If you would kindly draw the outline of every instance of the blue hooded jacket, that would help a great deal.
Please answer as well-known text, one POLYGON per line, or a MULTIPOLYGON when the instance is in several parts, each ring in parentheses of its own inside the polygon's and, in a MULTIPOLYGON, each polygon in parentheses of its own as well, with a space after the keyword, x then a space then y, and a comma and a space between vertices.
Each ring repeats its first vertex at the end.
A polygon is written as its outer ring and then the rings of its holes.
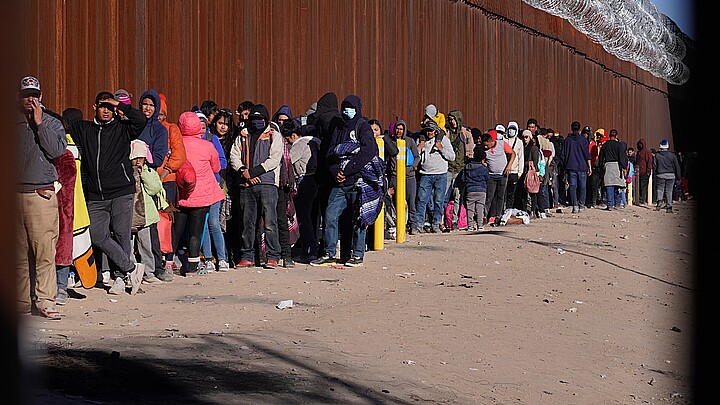
POLYGON ((275 113, 270 120, 276 123, 277 123, 277 119, 279 115, 283 114, 287 116, 289 120, 294 118, 293 117, 289 106, 285 105, 282 105, 275 113))
POLYGON ((160 111, 160 106, 161 102, 159 94, 154 89, 148 89, 140 96, 139 107, 142 112, 142 103, 145 98, 150 98, 155 106, 155 110, 152 116, 148 119, 147 124, 138 138, 146 143, 150 150, 153 159, 153 163, 146 162, 149 167, 156 168, 161 166, 168 151, 168 132, 166 127, 160 122, 158 118, 160 111))

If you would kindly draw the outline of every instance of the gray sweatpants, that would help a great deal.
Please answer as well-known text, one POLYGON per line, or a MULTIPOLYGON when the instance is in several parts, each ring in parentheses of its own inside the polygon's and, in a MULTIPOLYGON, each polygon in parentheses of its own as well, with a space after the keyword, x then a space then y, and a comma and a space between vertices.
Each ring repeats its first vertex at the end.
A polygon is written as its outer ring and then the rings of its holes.
POLYGON ((87 203, 90 220, 90 232, 92 244, 106 254, 109 260, 115 263, 118 268, 113 275, 113 279, 119 277, 123 278, 134 269, 135 263, 132 257, 131 232, 133 201, 134 194, 128 194, 108 200, 96 201, 88 201, 87 203))
POLYGON ((470 227, 474 226, 478 228, 483 226, 484 212, 485 208, 486 192, 468 192, 466 195, 466 201, 468 222, 468 226, 470 227))

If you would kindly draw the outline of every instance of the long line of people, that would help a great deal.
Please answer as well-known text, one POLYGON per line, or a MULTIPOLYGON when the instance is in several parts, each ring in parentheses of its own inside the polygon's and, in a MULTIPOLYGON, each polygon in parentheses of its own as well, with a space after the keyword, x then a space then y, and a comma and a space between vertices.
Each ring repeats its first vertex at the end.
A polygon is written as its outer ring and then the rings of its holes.
MULTIPOLYGON (((207 100, 179 114, 177 124, 170 121, 166 96, 152 89, 145 90, 133 106, 132 94, 123 89, 99 92, 93 103, 94 116, 86 121, 78 108, 67 108, 60 115, 43 106, 39 80, 30 76, 22 79, 18 97, 18 129, 23 169, 18 180, 18 239, 26 241, 18 253, 34 258, 34 269, 28 261, 18 261, 20 313, 36 312, 52 320, 61 318, 55 305, 66 305, 73 282, 68 273, 76 273, 79 286, 106 288, 109 294, 137 293, 141 284, 171 282, 175 276, 203 276, 216 271, 261 266, 265 268, 294 267, 296 262, 315 266, 342 265, 348 267, 362 266, 369 241, 366 234, 384 207, 389 238, 402 226, 411 234, 478 230, 498 223, 507 209, 521 210, 542 219, 566 205, 576 213, 604 197, 606 210, 625 205, 624 187, 632 178, 632 161, 613 129, 606 140, 602 129, 593 132, 574 121, 566 138, 530 119, 523 129, 514 120, 485 130, 466 125, 462 112, 452 109, 446 116, 432 103, 425 107, 416 133, 400 118, 384 129, 378 120, 364 117, 360 97, 350 94, 339 103, 336 94, 327 92, 303 114, 294 117, 289 106, 283 105, 271 116, 266 105, 243 101, 234 111, 207 100), (397 182, 405 180, 405 202, 395 204, 397 182), (398 140, 405 140, 406 161, 397 162, 398 140), (406 210, 406 224, 398 224, 395 207, 406 210), (397 179, 397 165, 405 163, 405 179, 397 179), (524 187, 533 180, 540 182, 537 190, 524 187), (378 143, 383 145, 384 159, 379 156, 378 143), (88 219, 78 228, 83 211, 88 219)), ((680 176, 678 163, 664 141, 653 166, 666 192, 680 176)), ((671 211, 672 199, 659 194, 671 211)))

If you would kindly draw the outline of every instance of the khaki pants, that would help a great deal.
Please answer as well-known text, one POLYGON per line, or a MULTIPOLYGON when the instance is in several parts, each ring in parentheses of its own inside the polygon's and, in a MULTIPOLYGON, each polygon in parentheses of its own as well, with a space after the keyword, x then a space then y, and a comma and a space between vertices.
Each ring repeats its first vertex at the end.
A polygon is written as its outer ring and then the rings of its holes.
POLYGON ((18 308, 20 312, 29 312, 31 308, 31 279, 35 279, 34 292, 36 299, 36 307, 40 310, 54 306, 57 292, 57 278, 55 265, 56 245, 59 230, 57 197, 54 192, 50 192, 51 197, 47 199, 34 192, 27 193, 16 193, 17 207, 16 227, 17 243, 17 258, 16 263, 18 286, 18 308))

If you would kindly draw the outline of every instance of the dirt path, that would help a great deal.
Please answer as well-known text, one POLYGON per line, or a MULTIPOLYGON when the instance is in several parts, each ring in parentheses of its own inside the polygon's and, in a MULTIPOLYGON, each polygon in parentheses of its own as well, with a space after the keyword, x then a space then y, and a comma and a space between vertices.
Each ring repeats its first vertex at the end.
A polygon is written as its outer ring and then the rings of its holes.
POLYGON ((24 329, 31 362, 48 382, 33 392, 35 403, 276 404, 691 404, 691 357, 693 310, 693 201, 678 203, 674 215, 638 207, 617 211, 587 210, 580 214, 559 214, 524 225, 490 228, 471 234, 460 232, 411 236, 402 246, 386 240, 385 250, 366 253, 364 269, 317 268, 301 265, 289 270, 246 269, 189 278, 178 277, 171 283, 145 286, 137 296, 108 296, 103 289, 77 290, 84 298, 70 300, 59 323, 33 317, 24 329), (292 309, 275 308, 280 300, 294 300, 292 309))

